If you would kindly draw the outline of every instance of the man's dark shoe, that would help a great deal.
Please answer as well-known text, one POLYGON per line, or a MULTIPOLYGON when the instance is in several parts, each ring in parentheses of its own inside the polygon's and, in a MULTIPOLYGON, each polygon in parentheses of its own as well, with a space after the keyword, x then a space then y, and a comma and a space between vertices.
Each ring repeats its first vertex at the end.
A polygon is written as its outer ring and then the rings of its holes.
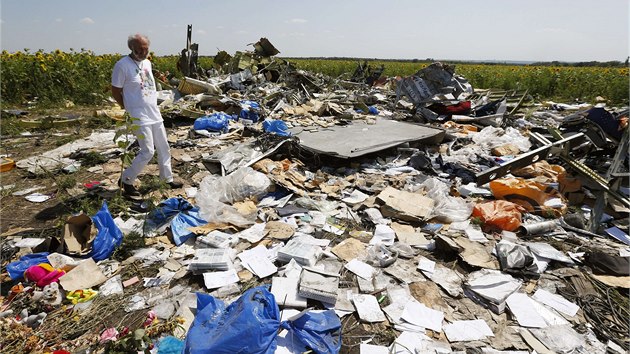
POLYGON ((182 182, 174 181, 170 181, 172 182, 167 182, 167 184, 170 188, 171 189, 176 189, 184 187, 182 182))
POLYGON ((123 195, 132 197, 136 197, 141 196, 141 193, 136 189, 134 185, 122 182, 122 179, 119 179, 118 182, 119 187, 123 190, 123 195))

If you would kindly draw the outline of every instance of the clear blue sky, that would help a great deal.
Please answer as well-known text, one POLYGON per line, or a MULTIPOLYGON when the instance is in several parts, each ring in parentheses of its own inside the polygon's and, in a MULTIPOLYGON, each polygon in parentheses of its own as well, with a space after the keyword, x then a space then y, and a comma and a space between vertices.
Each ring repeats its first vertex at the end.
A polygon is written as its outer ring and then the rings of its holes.
POLYGON ((193 42, 199 43, 200 55, 214 55, 219 50, 233 51, 253 48, 247 45, 265 36, 281 51, 281 56, 334 56, 380 58, 422 59, 426 58, 462 60, 589 61, 625 60, 629 50, 629 0, 623 0, 386 0, 273 0, 265 1, 243 0, 202 1, 144 0, 119 1, 67 0, 0 0, 0 47, 11 52, 25 49, 50 51, 86 48, 97 53, 127 53, 126 40, 128 35, 138 32, 148 34, 152 43, 151 48, 157 55, 178 54, 185 45, 187 23, 193 25, 193 42))

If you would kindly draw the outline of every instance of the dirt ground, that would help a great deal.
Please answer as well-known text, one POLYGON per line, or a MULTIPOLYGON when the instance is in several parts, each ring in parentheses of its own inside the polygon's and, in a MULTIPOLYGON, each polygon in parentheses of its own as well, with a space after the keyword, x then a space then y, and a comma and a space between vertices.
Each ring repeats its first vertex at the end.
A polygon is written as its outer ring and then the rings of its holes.
MULTIPOLYGON (((89 192, 83 185, 93 181, 102 181, 112 177, 112 173, 89 172, 87 167, 82 166, 79 171, 71 174, 60 172, 34 176, 22 169, 16 168, 0 174, 0 185, 4 188, 0 192, 0 234, 20 228, 31 228, 35 231, 42 231, 62 225, 67 216, 93 206, 88 205, 89 192), (41 203, 36 203, 26 200, 23 195, 17 196, 12 194, 33 187, 43 187, 33 192, 51 195, 50 199, 41 203)), ((44 110, 19 117, 3 117, 1 148, 0 154, 16 161, 43 153, 75 140, 88 136, 96 129, 114 129, 115 121, 105 117, 95 117, 95 113, 101 107, 82 107, 68 109, 44 110), (52 116, 57 117, 75 116, 83 117, 80 123, 73 126, 25 129, 15 122, 21 119, 42 120, 52 116), (27 133, 31 135, 21 135, 27 133)), ((111 166, 117 164, 121 167, 121 159, 116 157, 106 161, 111 166)))

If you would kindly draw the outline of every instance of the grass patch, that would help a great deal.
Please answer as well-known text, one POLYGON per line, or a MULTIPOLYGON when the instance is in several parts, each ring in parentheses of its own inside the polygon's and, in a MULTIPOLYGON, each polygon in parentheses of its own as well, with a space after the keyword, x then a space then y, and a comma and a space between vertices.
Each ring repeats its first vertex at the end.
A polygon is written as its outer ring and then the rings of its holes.
POLYGON ((19 125, 17 117, 9 115, 3 115, 0 121, 0 134, 4 136, 16 136, 25 131, 23 127, 19 125))
POLYGON ((74 187, 77 183, 76 177, 73 175, 64 175, 54 179, 58 187, 63 190, 66 190, 74 187))
POLYGON ((162 179, 158 176, 150 175, 145 175, 140 178, 141 184, 139 191, 143 194, 147 194, 153 191, 159 191, 162 195, 168 188, 166 181, 162 179))
POLYGON ((146 246, 145 240, 142 234, 138 232, 133 231, 124 236, 121 245, 116 249, 112 255, 112 258, 117 260, 122 261, 132 256, 132 251, 146 246))
POLYGON ((104 156, 100 153, 95 151, 89 151, 82 156, 80 157, 81 165, 85 167, 90 167, 102 164, 107 162, 108 158, 104 156))
POLYGON ((86 125, 88 128, 97 129, 109 129, 113 127, 115 125, 113 120, 109 117, 105 116, 93 116, 95 117, 90 117, 87 121, 86 125))
POLYGON ((58 137, 60 138, 56 140, 54 144, 58 147, 64 145, 73 141, 77 139, 78 138, 74 135, 70 135, 68 136, 58 137))

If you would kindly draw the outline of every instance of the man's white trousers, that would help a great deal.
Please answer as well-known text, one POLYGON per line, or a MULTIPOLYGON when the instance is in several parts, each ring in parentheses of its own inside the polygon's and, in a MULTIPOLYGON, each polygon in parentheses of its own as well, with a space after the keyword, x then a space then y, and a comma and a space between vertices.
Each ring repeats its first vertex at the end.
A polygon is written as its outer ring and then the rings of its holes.
POLYGON ((138 140, 140 150, 138 154, 134 159, 129 167, 123 171, 122 176, 123 182, 127 184, 133 184, 135 180, 152 158, 155 152, 157 152, 157 160, 159 168, 159 177, 167 182, 173 181, 170 150, 168 143, 166 131, 163 122, 158 123, 142 126, 134 132, 138 140))

